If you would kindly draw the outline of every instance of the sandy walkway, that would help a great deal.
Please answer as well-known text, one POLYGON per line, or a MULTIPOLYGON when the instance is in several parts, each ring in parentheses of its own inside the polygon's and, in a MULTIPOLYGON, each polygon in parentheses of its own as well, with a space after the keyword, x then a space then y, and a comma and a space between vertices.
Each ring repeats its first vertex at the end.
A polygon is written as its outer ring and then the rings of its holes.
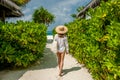
POLYGON ((30 70, 24 73, 22 77, 18 79, 21 80, 93 80, 91 76, 88 72, 86 68, 83 67, 79 64, 78 63, 72 56, 68 55, 65 56, 65 60, 63 72, 64 72, 64 75, 61 77, 58 76, 58 69, 57 64, 56 60, 57 61, 55 53, 54 54, 51 50, 52 45, 51 44, 47 44, 46 47, 47 48, 44 53, 45 55, 44 59, 43 61, 45 62, 40 64, 42 65, 38 67, 40 67, 43 69, 35 70, 30 70), (54 55, 54 57, 52 56, 49 55, 54 55))

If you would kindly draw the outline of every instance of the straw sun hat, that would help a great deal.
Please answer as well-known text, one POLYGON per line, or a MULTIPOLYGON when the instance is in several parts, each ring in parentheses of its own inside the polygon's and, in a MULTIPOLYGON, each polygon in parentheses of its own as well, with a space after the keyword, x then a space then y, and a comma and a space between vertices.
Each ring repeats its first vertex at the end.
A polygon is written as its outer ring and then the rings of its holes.
POLYGON ((68 29, 66 26, 60 25, 61 26, 57 26, 55 29, 55 31, 59 34, 63 34, 67 33, 68 29))

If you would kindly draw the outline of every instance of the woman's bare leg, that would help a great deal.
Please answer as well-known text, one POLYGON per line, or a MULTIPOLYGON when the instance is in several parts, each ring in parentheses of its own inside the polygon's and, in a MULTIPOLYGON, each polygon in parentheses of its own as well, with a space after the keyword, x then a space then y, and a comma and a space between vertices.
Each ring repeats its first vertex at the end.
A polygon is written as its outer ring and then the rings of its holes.
POLYGON ((60 69, 60 65, 61 57, 59 52, 57 52, 58 62, 59 69, 60 69))
POLYGON ((64 53, 60 53, 60 69, 59 67, 60 71, 59 75, 61 76, 62 70, 63 70, 64 60, 65 53, 63 52, 64 53))

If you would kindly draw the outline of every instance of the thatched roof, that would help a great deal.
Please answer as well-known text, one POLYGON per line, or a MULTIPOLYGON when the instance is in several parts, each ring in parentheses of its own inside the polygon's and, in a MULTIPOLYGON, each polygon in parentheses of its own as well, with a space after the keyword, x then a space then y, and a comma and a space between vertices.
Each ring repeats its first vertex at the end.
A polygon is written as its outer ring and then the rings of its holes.
POLYGON ((5 17, 19 17, 23 15, 22 12, 20 11, 20 7, 18 6, 10 0, 0 0, 0 17, 3 17, 3 15, 4 15, 5 17), (3 14, 4 13, 4 14, 3 14))
MULTIPOLYGON (((84 7, 83 10, 82 10, 76 15, 78 19, 79 18, 85 18, 86 11, 90 8, 94 8, 100 5, 100 2, 103 0, 92 0, 89 4, 84 7)), ((107 2, 109 0, 104 0, 102 1, 107 2)))
POLYGON ((99 5, 100 5, 100 0, 92 0, 89 4, 85 6, 83 10, 80 11, 77 15, 77 17, 84 18, 85 16, 86 11, 90 8, 94 8, 99 5))

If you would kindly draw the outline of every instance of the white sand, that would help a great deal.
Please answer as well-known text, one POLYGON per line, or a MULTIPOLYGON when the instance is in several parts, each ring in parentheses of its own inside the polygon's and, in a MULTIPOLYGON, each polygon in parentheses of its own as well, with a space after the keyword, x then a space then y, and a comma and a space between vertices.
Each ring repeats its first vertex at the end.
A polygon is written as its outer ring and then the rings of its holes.
POLYGON ((44 53, 45 57, 44 55, 43 62, 39 64, 41 65, 36 67, 38 68, 37 70, 35 69, 26 71, 18 80, 93 80, 90 74, 87 69, 78 63, 72 56, 68 54, 69 55, 65 55, 64 66, 63 71, 64 73, 62 77, 59 77, 58 74, 58 70, 57 63, 56 54, 50 50, 52 50, 52 44, 50 43, 46 45, 46 49, 44 53), (50 56, 53 55, 55 56, 50 56))
POLYGON ((53 39, 53 35, 47 35, 47 40, 53 39))
POLYGON ((50 43, 53 41, 53 35, 47 35, 47 42, 50 43))

